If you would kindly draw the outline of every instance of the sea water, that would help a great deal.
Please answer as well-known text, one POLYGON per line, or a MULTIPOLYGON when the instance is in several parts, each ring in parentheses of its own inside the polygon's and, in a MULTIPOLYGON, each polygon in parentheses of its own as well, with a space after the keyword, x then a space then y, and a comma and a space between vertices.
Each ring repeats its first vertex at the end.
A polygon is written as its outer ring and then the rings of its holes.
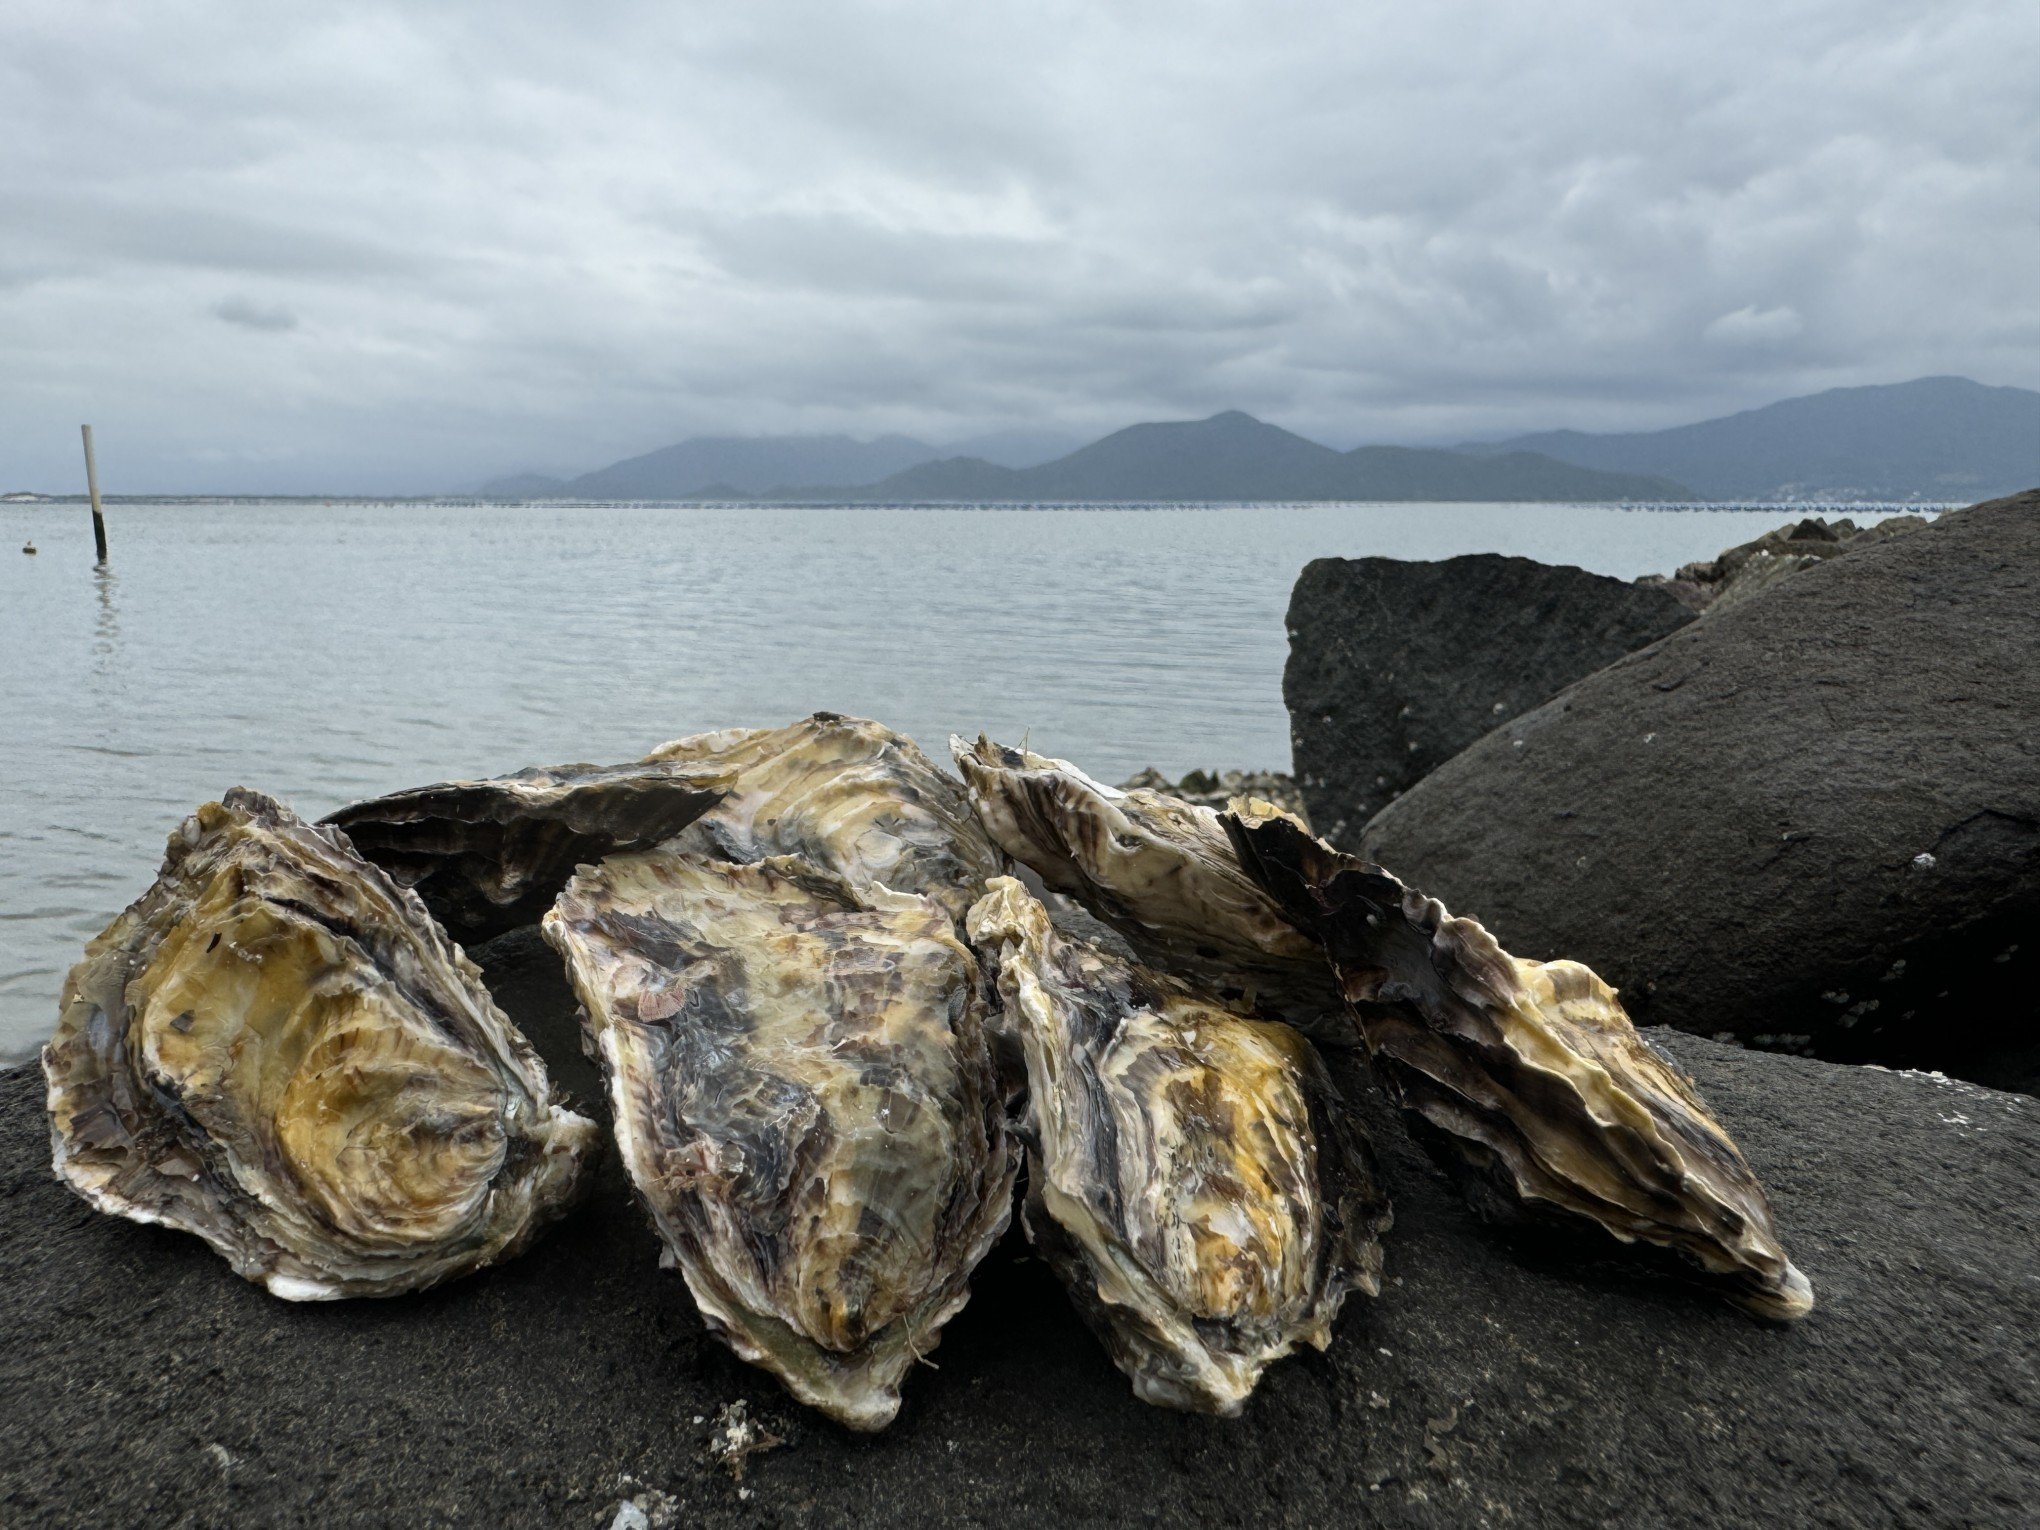
POLYGON ((783 723, 820 708, 872 717, 911 734, 942 761, 951 731, 1030 743, 1114 782, 1142 769, 1287 768, 1290 742, 1281 692, 1287 596, 1304 562, 1329 555, 1437 559, 1470 552, 1508 552, 1627 578, 1706 557, 1791 519, 1798 511, 1639 511, 1571 505, 1339 505, 1033 510, 881 508, 233 505, 112 506, 110 571, 94 571, 89 512, 79 506, 0 506, 0 1058, 24 1056, 54 1025, 60 980, 89 937, 146 887, 179 818, 236 783, 263 789, 313 817, 353 799, 437 780, 560 762, 629 760, 664 740, 708 728, 783 723))

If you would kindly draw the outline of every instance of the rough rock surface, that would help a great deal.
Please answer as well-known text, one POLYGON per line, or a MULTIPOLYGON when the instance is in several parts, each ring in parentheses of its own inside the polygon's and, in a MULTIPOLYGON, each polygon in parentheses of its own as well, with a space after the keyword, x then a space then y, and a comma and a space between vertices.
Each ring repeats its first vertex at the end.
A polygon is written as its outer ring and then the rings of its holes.
POLYGON ((1928 526, 1926 518, 1899 514, 1859 529, 1848 517, 1831 522, 1819 517, 1808 517, 1727 550, 1713 559, 1683 565, 1673 576, 1647 575, 1636 580, 1637 585, 1662 589, 1698 613, 1727 609, 1783 579, 1832 557, 1928 526))
MULTIPOLYGON (((1770 1185, 1784 1232, 1819 1290, 1820 1305, 1801 1326, 1766 1327, 1684 1288, 1581 1262, 1569 1250, 1505 1244, 1475 1223, 1383 1109, 1365 1107, 1397 1201, 1383 1297, 1349 1303, 1330 1351, 1282 1362, 1237 1421, 1172 1414, 1137 1402, 1042 1265, 1011 1243, 981 1268, 974 1294, 885 1435, 859 1438, 808 1415, 707 1336, 610 1159, 592 1202, 514 1263, 415 1298, 305 1306, 282 1304, 236 1278, 195 1239, 98 1216, 52 1179, 35 1072, 0 1075, 0 1523, 43 1526, 676 1525, 1333 1524, 1415 1526, 2019 1525, 2040 1495, 2039 1102, 1921 1076, 1834 1067, 1657 1033, 1699 1083, 1770 1185), (737 1401, 787 1444, 750 1457, 740 1484, 716 1463, 724 1405, 737 1401)), ((502 1000, 568 1087, 597 1101, 556 960, 522 933, 478 953, 502 1000)), ((1349 1093, 1363 1082, 1335 1059, 1349 1093)))
POLYGON ((1428 563, 1379 558, 1313 560, 1293 589, 1287 620, 1292 645, 1284 679, 1296 775, 1316 831, 1341 848, 1355 849, 1362 825, 1388 802, 1494 727, 1541 704, 1565 686, 1693 620, 1693 613, 1666 591, 1519 557, 1479 554, 1428 563))
POLYGON ((1381 812, 1365 829, 1360 852, 1486 925, 1517 955, 1580 959, 1618 987, 1636 1019, 1835 1058, 1931 1067, 2007 1088, 2040 1089, 2040 490, 1947 515, 1934 525, 1828 561, 1624 658, 1479 741, 1381 812))

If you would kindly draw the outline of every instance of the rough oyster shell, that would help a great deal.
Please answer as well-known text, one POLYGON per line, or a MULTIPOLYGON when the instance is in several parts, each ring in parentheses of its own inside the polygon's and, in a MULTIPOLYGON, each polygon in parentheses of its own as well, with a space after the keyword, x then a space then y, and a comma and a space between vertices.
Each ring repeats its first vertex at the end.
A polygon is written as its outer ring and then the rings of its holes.
POLYGON ((1494 1218, 1597 1226, 1622 1243, 1670 1252, 1684 1268, 1751 1312, 1780 1320, 1801 1317, 1812 1307, 1812 1286, 1784 1255, 1762 1187, 1727 1133, 1712 1119, 1689 1081, 1638 1034, 1610 987, 1582 964, 1517 960, 1474 920, 1457 917, 1378 867, 1336 851, 1275 808, 1241 801, 1223 819, 1242 864, 1304 926, 1318 933, 1355 1011, 1376 1072, 1434 1154, 1457 1176, 1477 1209, 1494 1218))
POLYGON ((978 816, 1002 850, 1037 873, 1049 889, 1071 896, 1125 938, 1142 961, 1233 1003, 1288 1021, 1320 1039, 1351 1042, 1355 1035, 1317 941, 1297 929, 1265 891, 1242 872, 1215 811, 1151 789, 1124 791, 1098 783, 1069 762, 993 743, 981 735, 975 745, 952 736, 951 748, 978 816))
POLYGON ((972 940, 999 965, 1000 1023, 1018 1034, 1029 1083, 1027 1229, 1144 1401, 1195 1411, 1237 1415, 1265 1368, 1300 1343, 1326 1348, 1334 1319, 1350 1287, 1378 1295, 1389 1211, 1362 1128, 1339 1099, 1311 1045, 1286 1024, 1246 1018, 1152 973, 1052 931, 1047 911, 1013 878, 1000 878, 968 917, 972 940))
POLYGON ((418 893, 453 938, 470 946, 539 920, 577 867, 611 853, 650 847, 678 833, 721 799, 729 781, 713 772, 664 761, 604 767, 584 764, 531 768, 498 778, 441 783, 351 804, 320 821, 344 829, 360 854, 418 893))
POLYGON ((542 1064, 486 993, 478 971, 431 921, 419 901, 357 855, 338 831, 306 825, 272 799, 240 788, 195 812, 172 837, 158 882, 99 936, 67 979, 59 1027, 43 1052, 56 1172, 98 1209, 199 1234, 243 1276, 290 1300, 404 1293, 508 1258, 579 1196, 599 1141, 596 1125, 557 1103, 542 1064))
POLYGON ((959 926, 966 911, 1004 864, 957 782, 937 768, 911 739, 871 721, 821 712, 785 728, 724 730, 676 740, 652 752, 649 759, 729 774, 735 783, 728 795, 681 838, 681 847, 716 858, 745 863, 790 853, 861 886, 873 883, 936 899, 959 926))
POLYGON ((705 1318, 742 1357, 775 1373, 796 1397, 855 1429, 881 1429, 899 1409, 901 1378, 968 1298, 968 1277, 1008 1224, 1018 1153, 1008 1138, 984 1030, 978 966, 937 899, 852 882, 789 856, 742 866, 668 848, 613 858, 577 874, 544 922, 545 936, 566 958, 592 1048, 609 1082, 619 1152, 664 1244, 662 1261, 681 1270, 705 1318))

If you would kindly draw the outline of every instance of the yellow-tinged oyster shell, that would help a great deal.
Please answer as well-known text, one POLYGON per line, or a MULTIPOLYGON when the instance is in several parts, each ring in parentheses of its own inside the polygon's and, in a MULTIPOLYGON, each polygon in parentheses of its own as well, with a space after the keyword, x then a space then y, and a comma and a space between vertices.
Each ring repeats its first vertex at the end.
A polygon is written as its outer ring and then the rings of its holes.
POLYGON ((720 800, 729 782, 716 772, 661 761, 616 766, 572 765, 537 767, 486 780, 445 782, 352 804, 320 821, 344 829, 357 852, 418 894, 454 939, 471 945, 540 920, 577 866, 619 851, 648 848, 678 833, 720 800))
POLYGON ((951 748, 978 816, 1001 848, 1122 935, 1145 964, 1182 978, 1228 1002, 1288 1021, 1322 1040, 1352 1042, 1352 1027, 1319 947, 1241 870, 1215 811, 1151 789, 1125 791, 1098 783, 1069 762, 993 743, 981 735, 974 745, 952 736, 951 748))
POLYGON ((968 1298, 968 1277, 1007 1225, 1017 1167, 987 1046, 978 966, 938 899, 851 881, 791 856, 737 864, 668 848, 612 858, 575 876, 544 923, 545 936, 566 958, 591 1046, 608 1079, 619 1151, 664 1244, 663 1263, 681 1269, 703 1315, 741 1357, 773 1371, 795 1396, 854 1429, 881 1429, 899 1409, 901 1378, 968 1298))
POLYGON ((416 898, 358 856, 338 831, 306 825, 273 799, 240 788, 201 808, 173 834, 158 882, 93 941, 67 980, 59 1028, 43 1052, 56 1172, 100 1210, 197 1233, 245 1276, 284 1298, 303 1300, 412 1291, 509 1257, 579 1196, 598 1143, 596 1125, 558 1104, 541 1062, 489 997, 478 971, 434 924, 416 898))
POLYGON ((676 740, 655 750, 647 759, 727 774, 733 783, 726 797, 680 838, 681 847, 716 858, 744 863, 789 853, 862 887, 872 883, 934 898, 958 924, 989 878, 1006 869, 957 782, 937 768, 911 739, 874 722, 821 712, 785 728, 724 730, 676 740))
POLYGON ((1812 1308, 1812 1286, 1783 1252, 1763 1189, 1727 1133, 1712 1119, 1688 1079, 1638 1034, 1610 987, 1582 964, 1514 959, 1476 921, 1458 917, 1380 868, 1336 851, 1280 810, 1241 799, 1224 818, 1241 862, 1298 923, 1320 937, 1359 1020, 1378 1077, 1413 1119, 1428 1147, 1457 1175, 1476 1208, 1495 1218, 1597 1226, 1624 1244, 1670 1252, 1687 1269, 1754 1314, 1797 1319, 1812 1308))
POLYGON ((1305 1039, 1280 1022, 1250 1019, 1121 959, 1053 932, 1046 910, 1013 878, 1000 878, 968 917, 970 937, 997 967, 1003 1026, 1016 1033, 1027 1064, 1030 1151, 1026 1227, 1144 1401, 1202 1412, 1237 1415, 1265 1368, 1300 1343, 1323 1349, 1348 1289, 1378 1294, 1388 1209, 1364 1135, 1305 1039))

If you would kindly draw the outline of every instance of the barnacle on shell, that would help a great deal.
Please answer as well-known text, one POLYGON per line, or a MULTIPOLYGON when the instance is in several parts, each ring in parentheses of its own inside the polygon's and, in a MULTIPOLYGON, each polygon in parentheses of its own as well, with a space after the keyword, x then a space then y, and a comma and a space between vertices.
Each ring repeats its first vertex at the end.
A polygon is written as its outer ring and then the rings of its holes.
POLYGON ((100 1210, 194 1232, 272 1294, 297 1300, 409 1292, 512 1256, 585 1189, 598 1129, 557 1101, 541 1062, 490 998, 476 969, 432 921, 417 898, 358 856, 340 832, 304 823, 273 799, 240 788, 201 808, 174 833, 157 883, 97 937, 67 979, 58 1029, 43 1051, 56 1172, 100 1210))
POLYGON ((1029 1156, 1026 1228, 1141 1398, 1165 1406, 1229 1415, 1238 1413, 1266 1367, 1301 1343, 1324 1348, 1348 1290, 1378 1294, 1388 1210, 1365 1137, 1306 1040, 1286 1024, 1249 1018, 1172 981, 1052 930, 1047 912, 1015 879, 999 878, 968 917, 970 938, 997 969, 1002 1027, 1015 1037, 1026 1061, 1029 1156))
POLYGON ((727 780, 711 770, 655 761, 616 766, 572 765, 530 768, 499 778, 438 783, 352 804, 321 820, 345 831, 359 853, 416 892, 455 939, 471 945, 539 920, 578 865, 620 851, 647 848, 678 833, 721 799, 727 780))
POLYGON ((1458 917, 1378 867, 1337 851, 1267 804, 1236 801, 1223 821, 1242 864, 1299 925, 1321 940, 1361 1026, 1375 1073, 1408 1114, 1427 1146, 1459 1178, 1476 1208, 1496 1218, 1599 1228, 1626 1245, 1667 1252, 1686 1270, 1751 1312, 1780 1320, 1802 1317, 1812 1306, 1812 1286, 1784 1254, 1764 1191, 1733 1141, 1710 1115, 1688 1079, 1639 1035, 1608 985, 1582 964, 1515 959, 1475 920, 1458 917))
POLYGON ((591 1048, 607 1077, 619 1153, 663 1243, 662 1262, 680 1269, 706 1321, 744 1358, 775 1373, 795 1396, 854 1429, 881 1429, 898 1411, 903 1375, 968 1299, 970 1274, 1007 1225, 1017 1165, 988 1048, 978 967, 938 898, 851 880, 794 856, 771 856, 745 865, 673 846, 609 859, 576 875, 544 922, 545 935, 566 958, 591 1048))
POLYGON ((1098 783, 1069 762, 993 743, 981 735, 974 745, 953 736, 950 746, 980 820, 1004 851, 1122 935, 1145 965, 1181 977, 1225 1001, 1288 1021, 1321 1040, 1352 1041, 1352 1027, 1320 949, 1240 867, 1215 811, 1151 789, 1124 791, 1098 783))

